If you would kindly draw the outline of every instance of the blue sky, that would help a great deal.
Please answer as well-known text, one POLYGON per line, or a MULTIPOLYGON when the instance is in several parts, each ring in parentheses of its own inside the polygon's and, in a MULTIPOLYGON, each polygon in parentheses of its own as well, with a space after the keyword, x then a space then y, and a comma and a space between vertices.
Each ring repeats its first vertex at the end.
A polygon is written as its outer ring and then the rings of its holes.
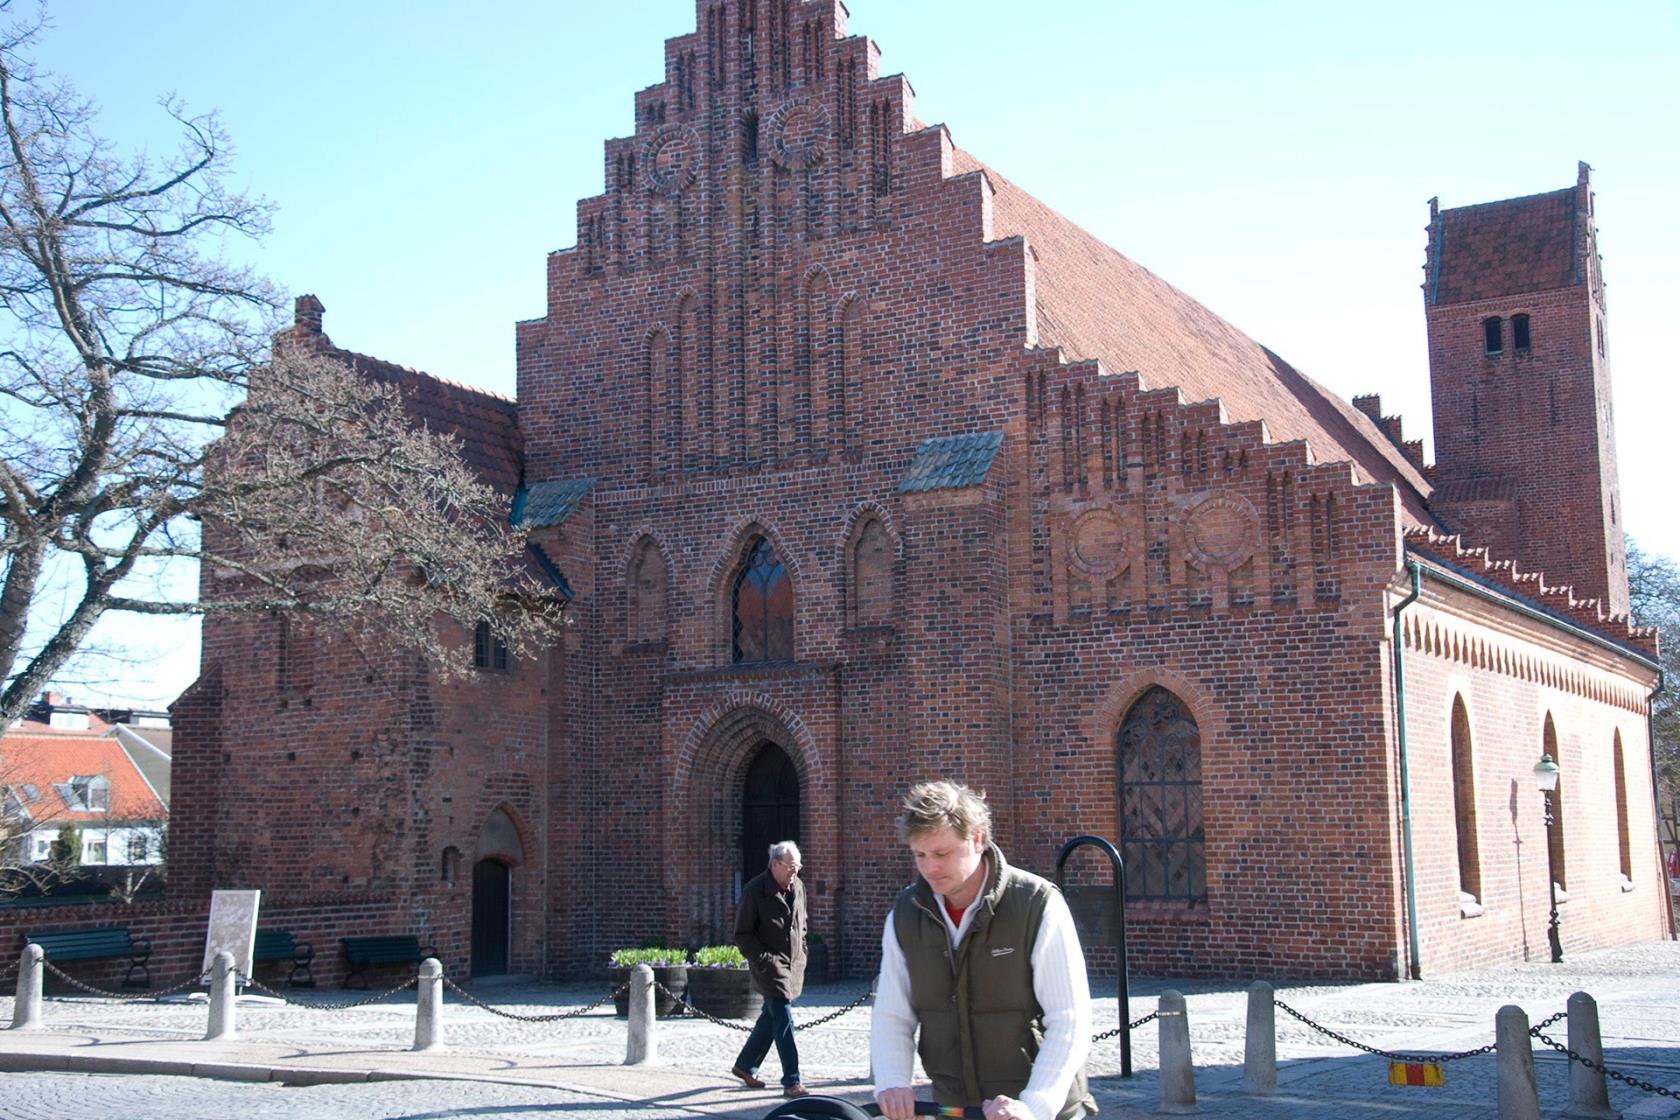
MULTIPOLYGON (((1017 2, 991 0, 853 0, 850 30, 878 41, 884 73, 904 72, 917 92, 920 118, 947 124, 960 144, 1126 254, 1173 282, 1343 396, 1378 391, 1414 437, 1431 431, 1420 281, 1430 196, 1451 207, 1569 186, 1580 158, 1594 165, 1605 268, 1626 525, 1649 547, 1680 558, 1680 523, 1668 494, 1670 430, 1680 398, 1668 325, 1680 300, 1680 230, 1674 211, 1679 179, 1680 6, 1669 0, 1602 5, 1488 2, 1464 4, 1017 2)), ((236 142, 239 177, 279 206, 275 230, 255 260, 290 291, 318 293, 338 344, 505 393, 513 391, 513 322, 542 313, 544 253, 575 242, 575 201, 602 190, 602 140, 631 132, 632 93, 661 79, 662 39, 694 30, 693 0, 638 0, 634 3, 293 1, 284 5, 84 0, 58 6, 38 57, 102 105, 105 133, 126 146, 167 142, 155 96, 173 90, 196 109, 219 108, 236 142)), ((194 631, 147 624, 103 634, 144 661, 111 668, 109 692, 147 702, 168 701, 196 672, 194 631)))

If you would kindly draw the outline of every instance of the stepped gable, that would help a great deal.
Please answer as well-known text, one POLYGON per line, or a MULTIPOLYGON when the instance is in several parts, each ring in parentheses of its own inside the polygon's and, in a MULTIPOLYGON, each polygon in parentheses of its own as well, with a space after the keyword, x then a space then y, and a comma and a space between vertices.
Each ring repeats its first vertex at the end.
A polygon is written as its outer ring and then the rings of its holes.
POLYGON ((1430 304, 1445 305, 1570 287, 1578 282, 1576 240, 1577 188, 1568 188, 1558 191, 1440 211, 1435 216, 1433 274, 1425 288, 1430 304))
POLYGON ((376 357, 340 348, 322 330, 325 306, 312 294, 297 298, 293 326, 280 332, 275 347, 299 346, 344 363, 376 379, 395 386, 401 391, 408 411, 429 430, 454 436, 459 441, 462 458, 488 486, 511 496, 518 488, 522 475, 523 448, 515 401, 497 394, 438 377, 376 357))
POLYGON ((1628 617, 1608 615, 1599 599, 1576 599, 1570 586, 1545 586, 1542 572, 1519 572, 1511 561, 1489 559, 1487 549, 1466 547, 1461 536, 1436 533, 1425 528, 1406 532, 1404 542, 1408 550, 1488 583, 1553 615, 1623 645, 1630 646, 1652 658, 1658 655, 1657 631, 1653 628, 1636 626, 1628 617))
POLYGON ((1138 370, 1149 385, 1178 385, 1189 400, 1219 398, 1233 421, 1263 420, 1274 440, 1308 440, 1318 461, 1349 460, 1367 480, 1395 483, 1408 526, 1434 525, 1424 500, 1430 489, 1428 481, 1373 421, 1199 303, 1096 238, 968 154, 956 152, 956 171, 984 171, 994 188, 993 221, 997 238, 1023 236, 1034 251, 1039 344, 1059 347, 1072 359, 1098 359, 1109 370, 1138 370))

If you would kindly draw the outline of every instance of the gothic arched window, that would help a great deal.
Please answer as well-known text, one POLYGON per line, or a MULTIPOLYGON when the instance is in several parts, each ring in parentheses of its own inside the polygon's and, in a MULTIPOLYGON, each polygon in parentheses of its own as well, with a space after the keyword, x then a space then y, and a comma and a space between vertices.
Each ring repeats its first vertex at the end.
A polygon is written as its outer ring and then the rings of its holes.
POLYGON ((793 591, 790 578, 773 545, 765 537, 757 536, 750 541, 732 588, 732 660, 737 663, 793 660, 793 591))
POLYGON ((1178 697, 1161 687, 1150 688, 1131 708, 1120 727, 1117 743, 1122 851, 1126 869, 1127 898, 1173 900, 1192 905, 1206 900, 1206 875, 1202 804, 1200 738, 1197 723, 1178 697))

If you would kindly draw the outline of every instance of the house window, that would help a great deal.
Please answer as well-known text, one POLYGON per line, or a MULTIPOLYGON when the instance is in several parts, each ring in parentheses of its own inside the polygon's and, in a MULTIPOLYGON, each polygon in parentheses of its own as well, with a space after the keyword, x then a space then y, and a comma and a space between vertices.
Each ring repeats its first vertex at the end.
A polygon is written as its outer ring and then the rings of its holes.
POLYGON ((102 837, 96 839, 90 837, 85 840, 83 850, 83 857, 82 861, 84 865, 103 865, 107 863, 107 840, 102 837))
POLYGON ((1483 321, 1485 354, 1496 355, 1503 352, 1503 325, 1501 317, 1492 317, 1483 321))
POLYGON ((109 780, 101 776, 96 775, 85 777, 71 777, 67 784, 68 790, 68 808, 77 811, 102 812, 109 810, 109 780))
POLYGON ((508 649, 504 642, 493 634, 488 622, 479 622, 475 628, 473 663, 474 667, 480 669, 506 670, 508 666, 508 649))
POLYGON ((1206 888, 1199 728, 1179 698, 1163 688, 1153 687, 1134 704, 1122 722, 1117 741, 1122 852, 1126 870, 1127 898, 1181 901, 1191 906, 1206 900, 1206 888))
POLYGON ((1451 751, 1453 780, 1454 814, 1457 836, 1458 874, 1461 912, 1470 915, 1466 907, 1477 908, 1482 892, 1480 876, 1473 764, 1469 719, 1462 697, 1455 697, 1451 720, 1451 751))
POLYGON ((759 535, 749 542, 743 564, 732 586, 732 660, 737 663, 793 660, 793 589, 786 569, 769 540, 759 535))
POLYGON ((147 838, 143 833, 131 835, 128 841, 128 860, 132 865, 146 862, 149 856, 150 846, 147 838))
POLYGON ((1513 347, 1518 351, 1528 351, 1530 347, 1530 317, 1526 314, 1512 315, 1511 322, 1513 347))

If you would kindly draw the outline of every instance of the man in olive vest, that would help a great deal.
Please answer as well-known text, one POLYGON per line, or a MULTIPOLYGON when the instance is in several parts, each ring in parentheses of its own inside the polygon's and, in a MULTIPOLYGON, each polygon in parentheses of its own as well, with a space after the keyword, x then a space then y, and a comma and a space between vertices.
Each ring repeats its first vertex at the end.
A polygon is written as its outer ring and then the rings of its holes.
POLYGON ((790 1004, 801 993, 806 962, 805 938, 807 922, 805 892, 798 877, 803 862, 796 843, 784 840, 769 847, 769 868, 743 885, 734 938, 749 964, 754 985, 764 998, 761 1012, 730 1073, 749 1088, 764 1088, 764 1083, 756 1075, 773 1041, 781 1064, 784 1097, 795 1099, 809 1095, 801 1083, 790 1004))
POLYGON ((1070 912, 1059 891, 1048 881, 1010 866, 991 838, 991 818, 982 793, 944 781, 918 784, 907 793, 897 830, 915 858, 918 879, 900 893, 886 922, 873 1016, 871 1054, 877 1102, 887 1120, 909 1120, 913 1116, 912 1049, 917 1049, 941 1105, 982 1107, 988 1120, 1072 1120, 1096 1112, 1083 1067, 1091 1042, 1091 1007, 1084 961, 1070 912))

